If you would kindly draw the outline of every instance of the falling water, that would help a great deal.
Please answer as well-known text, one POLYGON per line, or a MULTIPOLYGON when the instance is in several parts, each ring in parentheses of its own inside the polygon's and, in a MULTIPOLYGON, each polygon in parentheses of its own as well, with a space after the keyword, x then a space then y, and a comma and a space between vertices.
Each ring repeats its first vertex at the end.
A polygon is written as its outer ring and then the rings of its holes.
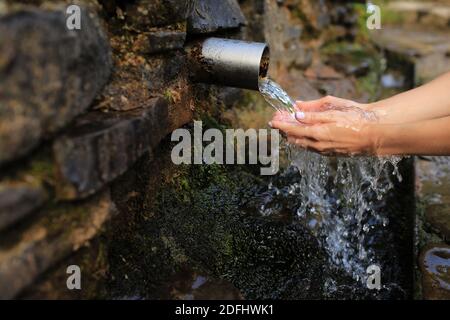
POLYGON ((259 90, 267 102, 274 108, 278 111, 287 111, 292 114, 295 111, 293 107, 294 101, 290 97, 277 83, 273 81, 268 78, 260 78, 259 83, 259 90))
MULTIPOLYGON (((382 206, 382 201, 387 192, 393 188, 393 177, 401 178, 398 169, 399 157, 326 157, 297 147, 293 145, 288 145, 287 150, 290 162, 299 171, 299 178, 288 186, 283 186, 282 190, 272 185, 268 186, 274 194, 285 193, 286 197, 294 195, 298 202, 296 213, 297 217, 307 225, 323 242, 334 264, 341 267, 356 279, 361 281, 365 280, 367 266, 378 263, 374 250, 367 246, 366 236, 374 228, 385 228, 389 222, 385 214, 376 209, 382 206)), ((292 99, 288 95, 279 85, 269 79, 260 79, 260 91, 268 103, 278 111, 294 112, 292 99)), ((260 207, 260 212, 265 215, 271 214, 274 207, 264 202, 260 207)), ((366 119, 373 119, 373 115, 359 109, 366 119)))

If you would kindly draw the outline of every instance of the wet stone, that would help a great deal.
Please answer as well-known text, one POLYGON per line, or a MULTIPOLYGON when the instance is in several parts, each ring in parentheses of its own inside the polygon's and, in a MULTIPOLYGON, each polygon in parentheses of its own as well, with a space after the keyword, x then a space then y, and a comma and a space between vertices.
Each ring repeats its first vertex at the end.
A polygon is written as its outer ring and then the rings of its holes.
POLYGON ((330 79, 335 80, 344 78, 343 77, 343 75, 338 73, 337 71, 330 67, 326 65, 314 65, 304 71, 304 75, 309 79, 330 79))
POLYGON ((0 183, 0 230, 4 229, 17 222, 32 213, 43 204, 46 198, 46 194, 41 188, 23 183, 14 184, 0 183))
POLYGON ((327 5, 322 1, 295 0, 287 1, 289 6, 292 8, 296 7, 300 9, 294 10, 294 15, 297 15, 303 22, 308 24, 310 28, 313 28, 318 31, 325 29, 330 23, 330 15, 328 11, 327 5))
POLYGON ((421 28, 448 28, 450 25, 450 7, 447 3, 443 3, 419 1, 396 1, 392 3, 389 3, 386 9, 396 14, 399 18, 397 23, 405 25, 420 25, 421 28))
POLYGON ((183 48, 184 43, 186 39, 186 32, 184 31, 162 30, 160 31, 153 32, 148 35, 148 46, 147 53, 158 53, 170 50, 179 49, 183 48))
POLYGON ((439 300, 446 300, 450 299, 450 246, 443 244, 434 244, 428 246, 422 250, 420 257, 419 263, 422 273, 422 283, 423 297, 424 299, 439 300))
POLYGON ((432 204, 427 207, 425 212, 425 216, 426 222, 430 225, 432 229, 439 233, 446 241, 450 241, 450 202, 445 204, 432 204))
POLYGON ((349 78, 346 78, 338 80, 315 80, 310 83, 316 88, 317 88, 321 95, 330 95, 337 96, 349 99, 356 95, 356 90, 355 83, 349 78))
POLYGON ((178 272, 167 281, 167 288, 163 288, 159 294, 163 299, 186 300, 239 300, 243 299, 241 292, 228 281, 212 277, 192 271, 188 267, 182 266, 178 272), (164 294, 164 292, 169 292, 169 294, 164 294))
POLYGON ((65 10, 45 11, 36 9, 25 9, 3 15, 0 19, 0 106, 0 165, 26 154, 38 144, 42 138, 50 135, 60 129, 88 108, 98 92, 107 81, 111 67, 110 48, 107 40, 94 14, 89 13, 83 8, 81 17, 82 25, 81 30, 67 30, 65 10))
MULTIPOLYGON (((185 176, 179 176, 171 182, 172 187, 163 187, 158 201, 160 218, 148 222, 152 228, 157 222, 162 224, 156 228, 163 230, 165 237, 172 239, 172 248, 176 248, 176 252, 182 252, 184 259, 200 270, 206 270, 208 275, 228 280, 237 288, 245 299, 319 299, 327 297, 338 299, 364 298, 368 293, 354 281, 347 277, 345 272, 337 271, 329 267, 327 254, 316 237, 294 219, 281 212, 262 216, 258 211, 260 207, 260 195, 254 194, 255 190, 261 190, 254 177, 245 172, 227 171, 223 168, 203 168, 196 166, 185 176), (186 193, 180 194, 172 188, 179 188, 180 181, 186 185, 186 193), (197 179, 203 183, 199 190, 192 190, 189 186, 197 186, 197 179), (326 284, 330 281, 335 284, 334 290, 328 290, 326 284), (209 181, 205 181, 202 177, 206 176, 209 181)), ((123 197, 124 191, 119 194, 123 197)))
POLYGON ((334 55, 330 61, 337 70, 347 75, 353 75, 357 77, 365 76, 370 70, 371 66, 371 62, 370 58, 364 58, 356 60, 354 59, 350 59, 345 55, 334 55))
POLYGON ((427 205, 438 204, 450 204, 450 194, 449 157, 425 157, 427 158, 417 160, 416 163, 417 189, 417 194, 425 201, 427 205))
POLYGON ((375 32, 370 33, 372 38, 378 46, 386 50, 388 55, 397 55, 401 56, 405 59, 409 59, 414 65, 415 71, 414 80, 416 85, 430 81, 440 75, 450 70, 450 59, 447 54, 450 50, 450 38, 449 34, 441 31, 420 31, 410 30, 406 28, 399 28, 387 27, 375 32))
POLYGON ((72 300, 107 299, 105 284, 108 276, 108 265, 105 244, 102 240, 102 236, 94 238, 86 245, 67 257, 60 260, 23 291, 20 294, 17 298, 25 300, 72 300), (81 286, 82 290, 67 290, 65 284, 68 278, 67 269, 69 265, 78 265, 82 273, 82 281, 81 286))
POLYGON ((185 21, 192 9, 193 0, 141 0, 128 3, 126 9, 126 16, 128 21, 135 27, 142 28, 156 26, 162 26, 185 21))
POLYGON ((174 51, 153 55, 151 58, 145 59, 141 56, 133 56, 137 61, 141 61, 137 65, 129 64, 124 66, 120 65, 114 70, 110 81, 102 92, 102 101, 93 108, 98 109, 121 111, 127 111, 147 107, 152 97, 166 95, 168 89, 174 82, 179 81, 185 77, 184 70, 186 69, 185 60, 185 56, 182 52, 174 51))
POLYGON ((278 76, 279 83, 293 99, 298 100, 310 100, 317 99, 321 97, 321 95, 303 75, 300 71, 296 70, 291 70, 291 72, 281 72, 279 78, 278 76))
POLYGON ((167 101, 162 98, 153 98, 146 109, 137 109, 129 112, 113 113, 92 112, 80 118, 69 132, 58 139, 54 145, 54 154, 58 171, 57 184, 57 193, 59 197, 66 199, 84 198, 94 193, 126 171, 137 159, 157 145, 167 132, 169 125, 167 101))
POLYGON ((194 0, 194 7, 191 14, 188 19, 188 33, 211 33, 223 29, 238 28, 246 23, 245 17, 241 11, 239 5, 236 0, 225 0, 221 1, 213 0, 194 0))
POLYGON ((304 69, 308 67, 312 63, 313 55, 313 50, 300 42, 301 41, 295 40, 286 40, 285 45, 287 47, 284 52, 284 58, 287 65, 293 68, 304 69))
POLYGON ((240 7, 245 17, 247 22, 244 28, 242 28, 244 33, 245 34, 243 38, 249 40, 249 41, 264 42, 265 40, 263 24, 265 11, 265 6, 264 1, 246 1, 240 3, 240 7))
POLYGON ((148 60, 150 68, 143 70, 143 76, 147 83, 149 90, 156 91, 167 88, 167 84, 176 80, 181 76, 185 67, 185 56, 177 51, 172 53, 168 53, 155 56, 148 60))
MULTIPOLYGON (((277 65, 282 65, 290 68, 305 69, 312 63, 313 51, 309 45, 303 41, 300 41, 301 37, 306 36, 307 33, 303 24, 296 25, 292 23, 293 16, 301 11, 288 11, 284 6, 280 6, 273 2, 269 2, 266 6, 266 11, 262 22, 259 28, 264 30, 265 41, 270 42, 271 58, 270 64, 272 68, 269 72, 273 78, 278 79, 277 70, 273 67, 277 65)), ((295 4, 296 7, 301 4, 295 4)))
POLYGON ((32 283, 49 268, 59 261, 85 245, 88 241, 98 234, 105 222, 114 214, 116 209, 109 196, 109 190, 86 201, 72 205, 61 205, 46 209, 44 214, 28 228, 14 230, 12 234, 3 235, 0 244, 0 299, 10 299, 15 297, 24 289, 32 283), (16 241, 12 246, 10 237, 16 241))
POLYGON ((341 3, 343 4, 331 6, 330 11, 329 11, 331 23, 336 24, 340 24, 344 26, 352 26, 357 23, 358 19, 358 15, 355 12, 352 6, 353 3, 341 3))
POLYGON ((415 67, 416 67, 416 81, 420 84, 428 82, 432 80, 446 72, 450 71, 450 57, 448 53, 450 53, 450 38, 446 41, 448 41, 448 51, 444 54, 441 52, 434 53, 421 58, 417 59, 415 67))
POLYGON ((218 90, 217 99, 227 108, 233 108, 242 96, 242 90, 237 88, 227 87, 219 87, 218 90))

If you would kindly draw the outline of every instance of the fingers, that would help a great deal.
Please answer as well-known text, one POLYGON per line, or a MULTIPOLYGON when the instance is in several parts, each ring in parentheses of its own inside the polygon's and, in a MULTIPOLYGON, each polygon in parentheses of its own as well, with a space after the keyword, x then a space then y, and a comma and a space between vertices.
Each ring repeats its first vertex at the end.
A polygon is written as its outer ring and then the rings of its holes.
POLYGON ((323 104, 323 103, 322 99, 316 99, 318 100, 304 101, 306 102, 300 101, 296 101, 295 103, 295 107, 297 110, 308 111, 312 111, 310 112, 316 111, 320 111, 323 104))
POLYGON ((286 122, 297 123, 297 122, 294 116, 291 114, 287 112, 283 112, 277 111, 274 115, 272 119, 272 121, 282 121, 286 122))
POLYGON ((302 138, 304 137, 312 139, 319 140, 322 138, 326 137, 324 130, 321 126, 303 126, 296 123, 290 123, 282 121, 272 121, 269 125, 273 128, 281 130, 289 136, 293 136, 297 138, 302 138))
POLYGON ((300 107, 299 106, 304 102, 299 100, 297 101, 295 101, 293 105, 293 108, 295 112, 300 111, 301 111, 300 107))
POLYGON ((332 96, 326 96, 319 99, 308 101, 296 101, 296 105, 300 110, 304 111, 308 111, 312 112, 316 111, 320 111, 324 110, 324 106, 327 104, 333 103, 335 101, 340 99, 332 96))
POLYGON ((282 112, 278 111, 276 111, 273 116, 272 120, 278 121, 282 121, 284 117, 284 114, 282 112))
POLYGON ((315 143, 313 140, 305 138, 297 138, 293 136, 288 136, 287 140, 289 143, 294 144, 302 148, 307 149, 313 149, 314 143, 315 143))
POLYGON ((339 107, 346 107, 355 103, 352 101, 328 95, 319 99, 308 101, 296 101, 296 108, 308 112, 312 112, 323 111, 328 110, 330 105, 333 105, 339 107))
POLYGON ((339 120, 340 113, 336 111, 325 111, 321 112, 296 112, 295 117, 299 122, 306 124, 326 123, 337 122, 337 120, 339 120))
POLYGON ((326 156, 330 156, 335 155, 337 154, 330 143, 327 143, 313 140, 305 138, 297 138, 289 135, 288 140, 289 143, 297 145, 297 146, 326 156))

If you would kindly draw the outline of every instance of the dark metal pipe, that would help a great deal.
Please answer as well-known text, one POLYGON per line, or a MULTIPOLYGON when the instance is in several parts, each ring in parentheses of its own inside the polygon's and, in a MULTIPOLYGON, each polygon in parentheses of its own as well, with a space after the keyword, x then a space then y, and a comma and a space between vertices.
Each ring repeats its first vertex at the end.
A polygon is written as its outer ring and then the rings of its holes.
POLYGON ((249 42, 231 39, 211 38, 207 39, 192 46, 189 51, 189 60, 190 74, 194 81, 199 82, 249 89, 254 90, 258 90, 258 82, 260 77, 266 77, 269 65, 269 48, 266 43, 249 42))

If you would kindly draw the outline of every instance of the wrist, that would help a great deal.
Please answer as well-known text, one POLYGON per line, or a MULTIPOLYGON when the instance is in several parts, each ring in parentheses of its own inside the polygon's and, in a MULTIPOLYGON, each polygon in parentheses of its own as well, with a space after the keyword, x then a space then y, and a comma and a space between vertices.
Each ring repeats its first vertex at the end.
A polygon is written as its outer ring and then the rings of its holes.
POLYGON ((379 155, 381 150, 382 145, 382 141, 384 140, 383 134, 384 136, 383 130, 380 130, 380 126, 377 124, 371 124, 366 127, 367 128, 366 133, 365 132, 368 142, 368 150, 369 154, 375 155, 379 155))
POLYGON ((363 104, 363 109, 367 111, 374 111, 379 108, 379 102, 377 102, 379 101, 375 102, 363 104))
POLYGON ((368 126, 368 133, 370 145, 371 154, 379 156, 396 155, 401 153, 398 143, 399 127, 395 125, 383 124, 378 123, 368 126))
POLYGON ((377 124, 372 126, 370 130, 370 138, 371 136, 373 154, 378 156, 399 155, 405 154, 407 151, 405 148, 405 146, 409 145, 408 135, 405 134, 405 129, 403 125, 385 124, 377 124))
POLYGON ((378 122, 378 123, 383 124, 391 123, 392 119, 389 119, 387 109, 385 103, 382 101, 378 101, 376 102, 367 104, 364 110, 374 113, 378 122))

